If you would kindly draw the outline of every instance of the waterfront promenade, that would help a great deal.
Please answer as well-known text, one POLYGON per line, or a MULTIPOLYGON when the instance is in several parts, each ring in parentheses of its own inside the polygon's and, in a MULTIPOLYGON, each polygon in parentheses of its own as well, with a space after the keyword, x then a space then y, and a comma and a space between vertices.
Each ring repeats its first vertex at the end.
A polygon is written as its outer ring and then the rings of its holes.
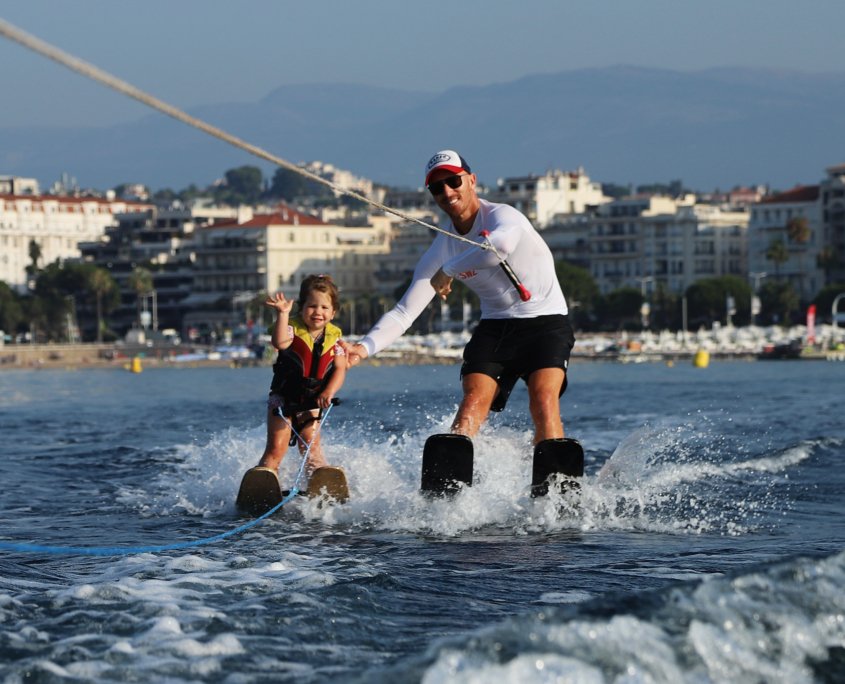
MULTIPOLYGON (((808 343, 806 327, 724 327, 684 333, 679 331, 594 333, 578 333, 572 360, 632 363, 692 360, 702 350, 712 359, 757 359, 762 354, 775 348, 792 348, 802 359, 825 360, 845 360, 845 329, 822 325, 817 328, 814 343, 808 343)), ((272 364, 273 354, 269 349, 260 357, 244 346, 158 345, 153 347, 121 343, 91 344, 6 345, 0 348, 0 370, 51 368, 130 368, 134 359, 139 359, 142 367, 193 367, 214 365, 235 367, 272 364)), ((374 365, 403 364, 458 363, 470 333, 457 332, 428 335, 407 335, 366 363, 374 365)))

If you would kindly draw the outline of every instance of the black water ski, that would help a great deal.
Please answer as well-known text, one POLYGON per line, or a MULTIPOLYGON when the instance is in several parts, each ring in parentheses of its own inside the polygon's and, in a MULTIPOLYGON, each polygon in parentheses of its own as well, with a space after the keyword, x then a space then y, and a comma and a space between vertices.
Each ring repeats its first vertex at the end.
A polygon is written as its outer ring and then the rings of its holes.
POLYGON ((451 434, 431 435, 425 442, 422 464, 421 491, 425 494, 439 496, 456 494, 462 485, 471 486, 473 474, 473 445, 471 439, 463 435, 451 434))
POLYGON ((578 489, 580 485, 574 478, 582 477, 584 472, 584 452, 579 442, 571 438, 547 439, 537 444, 534 450, 531 493, 531 497, 538 497, 545 496, 549 489, 549 478, 554 475, 566 476, 561 485, 563 489, 578 489))

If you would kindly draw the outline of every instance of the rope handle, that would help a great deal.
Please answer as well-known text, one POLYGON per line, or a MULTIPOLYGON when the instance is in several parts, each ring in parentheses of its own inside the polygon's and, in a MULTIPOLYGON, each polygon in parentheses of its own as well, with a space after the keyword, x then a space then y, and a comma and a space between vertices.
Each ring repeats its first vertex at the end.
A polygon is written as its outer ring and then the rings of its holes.
POLYGON ((500 266, 510 281, 518 291, 520 299, 524 302, 529 301, 531 297, 531 293, 522 283, 507 261, 507 260, 501 257, 495 247, 489 239, 490 232, 487 229, 480 231, 479 235, 485 239, 485 245, 487 249, 492 249, 499 261, 500 266))

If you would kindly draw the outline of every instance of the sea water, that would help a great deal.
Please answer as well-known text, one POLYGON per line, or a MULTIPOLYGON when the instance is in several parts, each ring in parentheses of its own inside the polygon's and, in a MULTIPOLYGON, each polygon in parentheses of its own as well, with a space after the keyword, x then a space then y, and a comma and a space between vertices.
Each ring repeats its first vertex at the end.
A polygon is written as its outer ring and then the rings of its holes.
MULTIPOLYGON (((532 432, 523 385, 477 435, 475 484, 449 501, 425 499, 418 493, 422 447, 427 435, 447 431, 460 395, 457 365, 354 368, 322 431, 328 461, 346 468, 353 497, 347 505, 323 507, 300 496, 268 520, 212 544, 136 554, 132 548, 195 543, 249 524, 233 507, 242 472, 256 463, 264 444, 268 368, 23 371, 0 372, 0 543, 112 550, 103 556, 0 548, 0 679, 5 682, 128 681, 195 682, 832 682, 845 680, 845 419, 845 363, 799 361, 714 362, 704 370, 691 365, 575 363, 561 403, 568 435, 581 440, 587 456, 581 495, 530 499, 532 432)), ((300 460, 292 450, 280 469, 283 487, 292 485, 300 460)))

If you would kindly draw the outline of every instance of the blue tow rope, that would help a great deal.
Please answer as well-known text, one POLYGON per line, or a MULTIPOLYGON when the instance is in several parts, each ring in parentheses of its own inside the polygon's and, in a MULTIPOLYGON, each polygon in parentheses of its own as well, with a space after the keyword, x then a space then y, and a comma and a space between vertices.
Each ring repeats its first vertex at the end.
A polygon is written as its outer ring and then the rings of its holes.
POLYGON ((114 556, 134 555, 144 553, 154 553, 198 547, 214 543, 243 532, 258 524, 275 513, 299 494, 299 486, 309 454, 323 421, 327 418, 333 403, 326 410, 311 441, 307 444, 283 415, 282 417, 288 424, 299 441, 306 445, 294 483, 288 494, 274 507, 255 519, 229 531, 209 537, 196 540, 169 544, 131 547, 89 547, 57 546, 8 542, 0 541, 0 550, 34 553, 38 552, 59 555, 114 556))

